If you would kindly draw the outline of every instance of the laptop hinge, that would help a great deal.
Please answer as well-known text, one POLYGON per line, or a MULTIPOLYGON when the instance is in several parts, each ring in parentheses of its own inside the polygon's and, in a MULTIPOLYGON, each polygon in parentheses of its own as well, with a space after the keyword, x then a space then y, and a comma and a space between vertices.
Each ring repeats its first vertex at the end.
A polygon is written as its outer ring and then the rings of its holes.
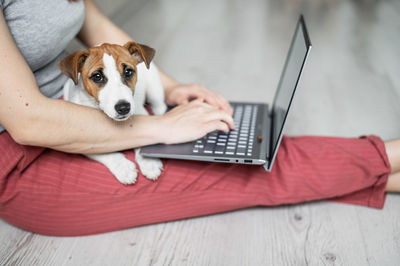
POLYGON ((269 144, 269 148, 267 153, 266 154, 266 162, 263 166, 266 171, 268 172, 272 171, 271 170, 272 161, 271 161, 274 143, 273 142, 273 130, 274 126, 273 113, 272 115, 273 110, 271 109, 270 111, 268 108, 268 115, 270 118, 270 125, 269 144))

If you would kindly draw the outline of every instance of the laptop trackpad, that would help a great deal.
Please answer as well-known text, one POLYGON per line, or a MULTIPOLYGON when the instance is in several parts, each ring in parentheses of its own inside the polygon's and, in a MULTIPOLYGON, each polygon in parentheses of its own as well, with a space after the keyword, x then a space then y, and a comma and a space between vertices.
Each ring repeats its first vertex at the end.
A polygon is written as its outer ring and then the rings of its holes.
POLYGON ((142 155, 151 154, 153 156, 157 154, 181 155, 191 155, 193 154, 192 150, 195 142, 188 142, 186 143, 169 145, 161 144, 152 145, 143 147, 141 150, 142 155))

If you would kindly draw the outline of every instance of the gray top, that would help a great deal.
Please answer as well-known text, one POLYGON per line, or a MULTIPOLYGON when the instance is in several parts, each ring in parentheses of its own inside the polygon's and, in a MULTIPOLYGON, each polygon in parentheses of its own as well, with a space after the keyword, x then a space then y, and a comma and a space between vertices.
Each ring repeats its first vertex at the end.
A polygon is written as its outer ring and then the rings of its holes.
MULTIPOLYGON (((66 54, 65 49, 69 43, 76 35, 82 26, 85 14, 83 0, 76 2, 71 2, 67 0, 17 0, 0 0, 0 6, 10 31, 20 51, 34 74, 40 90, 46 97, 57 98, 62 95, 62 87, 68 78, 59 70, 57 64, 66 54)), ((0 124, 0 133, 4 130, 0 124)))

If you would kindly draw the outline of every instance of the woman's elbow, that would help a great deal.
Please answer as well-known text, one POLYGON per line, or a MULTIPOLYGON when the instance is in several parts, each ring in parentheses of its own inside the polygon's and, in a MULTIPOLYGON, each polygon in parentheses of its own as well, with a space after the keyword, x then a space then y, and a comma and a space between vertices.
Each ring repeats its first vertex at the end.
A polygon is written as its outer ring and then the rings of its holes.
POLYGON ((5 125, 5 127, 7 131, 15 142, 21 145, 40 146, 39 141, 40 143, 40 130, 40 125, 38 125, 38 122, 32 122, 36 120, 37 119, 26 119, 22 118, 9 125, 5 125))
POLYGON ((32 134, 30 134, 29 130, 24 129, 20 128, 16 128, 18 129, 7 129, 7 131, 10 135, 13 140, 18 144, 23 145, 33 145, 34 142, 32 134))
POLYGON ((41 146, 42 142, 46 138, 45 134, 44 127, 42 120, 37 111, 32 109, 30 112, 17 113, 14 117, 15 118, 5 121, 4 126, 14 141, 20 145, 41 146))

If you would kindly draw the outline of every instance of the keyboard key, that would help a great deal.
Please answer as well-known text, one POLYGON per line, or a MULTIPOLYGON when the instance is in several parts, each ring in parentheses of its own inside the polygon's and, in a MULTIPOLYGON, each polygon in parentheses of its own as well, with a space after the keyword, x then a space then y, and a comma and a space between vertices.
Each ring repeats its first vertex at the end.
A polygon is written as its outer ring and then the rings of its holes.
POLYGON ((216 154, 218 150, 218 152, 222 152, 226 149, 225 148, 224 146, 216 146, 215 149, 216 154))
POLYGON ((207 143, 205 146, 204 151, 204 152, 207 151, 211 151, 212 152, 214 148, 214 145, 212 144, 207 143))
POLYGON ((240 154, 238 153, 245 155, 243 154, 247 151, 246 150, 245 148, 240 148, 238 147, 237 151, 236 149, 236 154, 240 154))

